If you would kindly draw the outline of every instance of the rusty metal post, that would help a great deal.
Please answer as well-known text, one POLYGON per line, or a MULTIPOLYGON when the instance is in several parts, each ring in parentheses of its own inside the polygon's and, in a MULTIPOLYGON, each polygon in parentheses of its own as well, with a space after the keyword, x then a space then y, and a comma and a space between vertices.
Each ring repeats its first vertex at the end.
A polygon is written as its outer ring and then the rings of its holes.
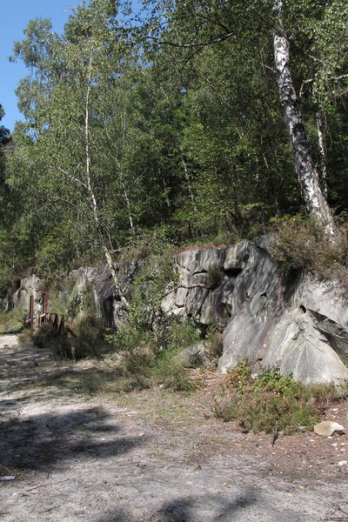
POLYGON ((30 297, 29 313, 30 319, 30 323, 31 337, 33 337, 34 329, 34 297, 32 294, 30 297))
POLYGON ((61 317, 61 319, 59 327, 59 332, 61 336, 64 336, 65 332, 65 318, 63 314, 61 317))
POLYGON ((48 293, 46 292, 44 292, 43 297, 43 314, 47 314, 48 302, 48 293))

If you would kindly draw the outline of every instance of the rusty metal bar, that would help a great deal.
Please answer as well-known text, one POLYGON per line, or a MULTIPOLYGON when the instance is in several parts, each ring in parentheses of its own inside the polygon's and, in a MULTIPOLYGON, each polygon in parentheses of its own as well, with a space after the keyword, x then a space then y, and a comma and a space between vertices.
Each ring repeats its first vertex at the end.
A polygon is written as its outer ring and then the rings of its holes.
POLYGON ((30 297, 29 309, 30 325, 31 335, 33 338, 34 328, 34 297, 32 294, 30 297))
POLYGON ((43 313, 45 314, 47 313, 48 303, 48 293, 46 292, 44 292, 43 297, 43 313))

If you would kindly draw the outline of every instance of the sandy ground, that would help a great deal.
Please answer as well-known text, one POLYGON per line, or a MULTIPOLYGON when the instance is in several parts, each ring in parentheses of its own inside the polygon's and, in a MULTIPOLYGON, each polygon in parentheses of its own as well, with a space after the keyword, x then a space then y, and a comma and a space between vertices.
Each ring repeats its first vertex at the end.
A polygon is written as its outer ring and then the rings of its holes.
MULTIPOLYGON (((290 437, 280 437, 273 448, 269 435, 243 434, 234 423, 222 423, 211 416, 211 388, 208 381, 205 388, 188 396, 170 393, 159 388, 125 394, 104 393, 93 397, 81 393, 81 388, 75 383, 91 379, 91 363, 61 363, 52 359, 48 352, 28 346, 18 346, 16 336, 1 336, 0 341, 0 479, 0 520, 8 522, 68 521, 109 522, 192 522, 235 521, 285 522, 289 521, 348 521, 348 435, 325 439, 311 434, 300 434, 290 437)), ((327 418, 338 421, 348 428, 348 406, 345 402, 327 412, 327 418)))

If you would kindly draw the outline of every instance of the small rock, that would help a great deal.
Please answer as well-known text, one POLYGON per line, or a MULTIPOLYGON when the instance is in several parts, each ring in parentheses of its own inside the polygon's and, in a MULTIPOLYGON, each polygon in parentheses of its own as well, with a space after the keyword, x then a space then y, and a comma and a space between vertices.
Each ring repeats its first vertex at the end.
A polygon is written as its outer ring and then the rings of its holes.
POLYGON ((319 423, 314 426, 314 431, 317 435, 330 437, 331 436, 337 434, 341 435, 345 433, 344 428, 343 426, 335 422, 329 421, 324 421, 320 423, 319 423))

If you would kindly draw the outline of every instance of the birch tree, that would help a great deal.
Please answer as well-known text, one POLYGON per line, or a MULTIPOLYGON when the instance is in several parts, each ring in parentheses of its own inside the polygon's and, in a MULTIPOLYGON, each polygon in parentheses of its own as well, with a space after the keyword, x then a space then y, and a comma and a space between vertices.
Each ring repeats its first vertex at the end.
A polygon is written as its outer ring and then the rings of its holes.
POLYGON ((294 166, 301 188, 304 200, 311 216, 323 227, 326 237, 333 241, 335 239, 336 229, 332 215, 326 200, 321 189, 320 184, 319 172, 315 167, 310 153, 298 101, 292 77, 290 65, 290 50, 289 41, 284 26, 283 20, 284 0, 275 0, 273 8, 276 25, 276 30, 274 36, 274 54, 279 96, 291 142, 294 166))
MULTIPOLYGON (((18 90, 19 99, 27 117, 27 139, 32 152, 39 158, 42 167, 37 169, 37 194, 44 192, 54 207, 62 209, 62 214, 68 222, 74 222, 82 227, 79 232, 88 240, 97 242, 104 255, 110 270, 122 308, 128 309, 128 304, 120 286, 112 258, 110 239, 116 229, 110 235, 110 227, 116 216, 108 213, 108 201, 120 201, 120 194, 107 192, 111 180, 120 174, 110 165, 105 165, 102 160, 106 147, 106 138, 101 151, 103 128, 101 123, 113 119, 115 110, 122 109, 109 107, 108 98, 117 85, 118 79, 122 74, 122 62, 126 61, 124 53, 119 52, 122 45, 111 14, 109 0, 93 0, 88 7, 80 6, 70 18, 62 38, 52 35, 49 23, 36 21, 28 26, 27 39, 15 46, 15 52, 34 71, 33 75, 22 82, 18 90), (100 90, 105 98, 101 104, 100 90)), ((13 170, 13 183, 19 185, 18 174, 13 170)), ((27 175, 26 182, 32 186, 33 182, 27 175)), ((115 141, 113 149, 119 145, 115 141)), ((26 141, 22 139, 22 147, 26 141)))
MULTIPOLYGON (((184 54, 188 60, 193 60, 208 47, 223 48, 224 44, 232 54, 234 45, 236 54, 241 44, 251 52, 258 53, 258 43, 257 31, 261 35, 259 39, 264 42, 266 38, 273 38, 273 49, 278 96, 284 113, 286 127, 289 134, 294 168, 301 190, 303 199, 312 218, 323 228, 325 236, 331 240, 335 239, 336 229, 332 215, 321 189, 319 172, 315 165, 311 156, 301 112, 290 65, 290 48, 284 18, 285 0, 262 1, 242 0, 236 2, 199 0, 173 3, 146 1, 146 5, 154 6, 153 15, 148 24, 148 37, 158 47, 171 46, 184 54)), ((312 12, 315 20, 331 3, 318 3, 302 2, 291 5, 292 10, 301 16, 301 12, 312 12)), ((273 70, 272 64, 260 56, 260 67, 273 70)), ((313 32, 307 41, 313 41, 313 32)), ((250 76, 249 82, 254 82, 254 76, 250 76)), ((255 90, 255 102, 258 95, 255 90)), ((245 65, 240 61, 241 68, 245 65)))

